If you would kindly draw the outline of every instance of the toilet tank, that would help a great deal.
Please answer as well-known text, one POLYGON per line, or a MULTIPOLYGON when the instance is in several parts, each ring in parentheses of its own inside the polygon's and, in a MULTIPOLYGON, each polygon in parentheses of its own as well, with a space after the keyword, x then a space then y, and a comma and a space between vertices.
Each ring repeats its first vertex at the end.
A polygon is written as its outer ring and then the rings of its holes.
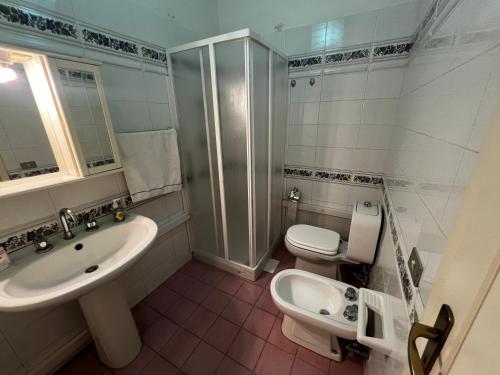
POLYGON ((346 257, 352 260, 367 264, 373 263, 380 231, 381 227, 382 213, 380 204, 373 204, 366 202, 356 201, 353 206, 353 211, 346 257))

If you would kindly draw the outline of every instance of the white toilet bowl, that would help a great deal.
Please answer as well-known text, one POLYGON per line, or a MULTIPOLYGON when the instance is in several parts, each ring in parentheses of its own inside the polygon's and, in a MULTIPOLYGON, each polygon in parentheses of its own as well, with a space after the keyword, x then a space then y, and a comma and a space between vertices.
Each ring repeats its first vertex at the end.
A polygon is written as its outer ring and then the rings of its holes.
POLYGON ((272 297, 275 304, 285 315, 282 326, 283 334, 291 340, 319 354, 337 361, 342 361, 342 352, 338 341, 338 337, 352 340, 356 339, 357 327, 357 322, 344 317, 344 311, 351 309, 357 309, 357 289, 345 283, 305 271, 296 269, 288 269, 280 272, 273 277, 270 288, 272 297), (350 300, 346 297, 346 290, 351 287, 350 292, 354 292, 354 299, 350 300))

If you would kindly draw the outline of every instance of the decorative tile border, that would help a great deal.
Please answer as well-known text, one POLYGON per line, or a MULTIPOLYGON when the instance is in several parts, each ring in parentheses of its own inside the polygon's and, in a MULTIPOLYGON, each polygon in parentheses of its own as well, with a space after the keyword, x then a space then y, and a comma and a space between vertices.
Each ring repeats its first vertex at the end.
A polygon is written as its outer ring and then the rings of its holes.
POLYGON ((337 183, 377 187, 382 187, 382 177, 357 173, 352 171, 330 170, 305 168, 303 167, 285 166, 284 171, 285 177, 291 178, 308 179, 317 181, 337 183))
POLYGON ((367 60, 370 56, 370 48, 365 48, 363 49, 355 50, 347 52, 330 53, 325 55, 325 64, 336 64, 352 62, 357 62, 367 60))
POLYGON ((87 167, 89 168, 101 166, 115 163, 115 160, 112 158, 107 158, 103 159, 91 161, 86 162, 87 167))
MULTIPOLYGON (((62 231, 58 220, 51 220, 28 229, 15 233, 4 238, 0 238, 0 246, 4 247, 9 253, 31 245, 33 240, 38 233, 42 233, 46 236, 54 235, 62 231)), ((73 228, 78 226, 91 219, 96 219, 101 218, 112 213, 112 201, 120 197, 122 199, 126 208, 132 206, 132 200, 129 194, 125 196, 118 196, 97 205, 90 206, 81 210, 74 212, 78 222, 77 224, 70 223, 70 227, 73 228)))
POLYGON ((14 180, 29 177, 52 173, 59 172, 59 168, 56 164, 55 166, 46 166, 28 170, 23 170, 9 171, 8 174, 10 180, 14 180))
POLYGON ((411 314, 414 309, 414 299, 416 291, 409 276, 409 271, 407 267, 402 248, 404 245, 402 237, 396 226, 388 189, 386 187, 387 184, 385 178, 382 185, 383 195, 383 208, 388 222, 395 251, 395 256, 402 289, 408 309, 408 313, 411 314))
POLYGON ((328 51, 324 51, 320 54, 305 56, 296 56, 289 58, 288 62, 289 70, 291 71, 322 67, 328 67, 332 66, 366 62, 383 59, 395 59, 408 58, 414 43, 414 38, 408 38, 408 39, 377 42, 365 47, 355 49, 351 48, 344 48, 340 50, 328 51))
POLYGON ((164 48, 145 43, 134 38, 124 37, 93 25, 87 24, 82 25, 74 19, 67 17, 63 21, 59 16, 51 15, 51 11, 45 8, 42 12, 32 9, 3 1, 0 1, 0 26, 6 25, 24 30, 28 29, 39 34, 40 36, 51 37, 55 36, 67 41, 73 42, 81 42, 93 47, 107 51, 116 53, 131 58, 141 59, 149 63, 157 64, 166 67, 167 61, 166 51, 164 48))
POLYGON ((18 26, 24 28, 30 28, 34 31, 50 34, 54 36, 58 36, 78 40, 78 34, 76 25, 50 16, 41 14, 33 10, 26 8, 12 5, 0 4, 0 20, 9 23, 13 26, 18 26))
POLYGON ((323 56, 321 55, 316 55, 314 56, 297 58, 289 59, 288 62, 289 69, 300 68, 304 68, 321 65, 323 62, 323 56))
POLYGON ((141 47, 142 56, 147 59, 159 62, 161 62, 166 64, 167 62, 167 56, 165 52, 158 51, 154 49, 146 47, 142 46, 144 47, 141 47))
POLYGON ((116 38, 102 33, 85 28, 82 30, 84 41, 89 44, 94 45, 116 51, 124 53, 129 54, 139 55, 139 50, 137 44, 132 42, 116 38))
POLYGON ((385 57, 383 58, 392 57, 408 57, 413 46, 413 42, 403 42, 405 43, 391 44, 379 46, 376 46, 373 51, 373 58, 375 59, 385 57))

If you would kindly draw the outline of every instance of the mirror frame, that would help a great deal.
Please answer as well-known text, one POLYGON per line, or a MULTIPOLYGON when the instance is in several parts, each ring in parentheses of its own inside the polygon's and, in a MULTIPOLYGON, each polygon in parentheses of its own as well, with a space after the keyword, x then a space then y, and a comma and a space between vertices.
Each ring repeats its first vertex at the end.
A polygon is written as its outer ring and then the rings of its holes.
POLYGON ((52 72, 54 85, 55 84, 59 99, 63 108, 63 116, 64 116, 73 140, 77 140, 74 143, 78 160, 84 176, 96 174, 120 168, 122 167, 119 151, 113 127, 103 83, 102 82, 99 66, 102 64, 94 63, 96 64, 78 62, 62 58, 50 57, 48 59, 52 72), (69 105, 62 86, 62 82, 59 76, 59 68, 79 70, 80 71, 88 71, 93 73, 99 96, 100 101, 111 146, 114 162, 100 166, 89 168, 79 140, 75 125, 68 121, 68 115, 70 112, 69 105))
POLYGON ((4 44, 0 44, 0 49, 6 51, 22 59, 24 68, 53 153, 59 168, 58 172, 0 182, 0 199, 5 197, 18 195, 33 191, 45 189, 49 187, 70 183, 101 174, 115 173, 123 170, 115 135, 99 70, 100 64, 92 61, 30 50, 4 44), (115 162, 98 167, 88 168, 74 127, 67 120, 65 110, 68 108, 64 97, 64 93, 54 77, 54 65, 58 75, 57 66, 53 60, 62 61, 77 70, 79 66, 84 70, 91 70, 94 74, 96 81, 115 162))

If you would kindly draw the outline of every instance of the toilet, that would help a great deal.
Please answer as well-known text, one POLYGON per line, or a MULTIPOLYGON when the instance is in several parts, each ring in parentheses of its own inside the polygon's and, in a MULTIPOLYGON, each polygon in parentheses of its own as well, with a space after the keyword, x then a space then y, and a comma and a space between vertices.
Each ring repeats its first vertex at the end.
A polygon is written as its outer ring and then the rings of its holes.
POLYGON ((302 224, 293 225, 287 231, 285 238, 286 247, 296 258, 295 268, 338 280, 338 265, 342 263, 360 264, 359 263, 369 264, 373 263, 381 226, 382 212, 380 205, 367 202, 354 202, 348 242, 342 241, 339 234, 333 230, 302 224))
POLYGON ((339 362, 343 359, 342 350, 338 338, 342 338, 355 341, 357 333, 357 309, 358 289, 340 281, 332 279, 309 272, 296 269, 289 269, 280 272, 273 277, 270 288, 272 297, 275 304, 284 314, 282 326, 282 332, 288 339, 319 354, 339 362))

